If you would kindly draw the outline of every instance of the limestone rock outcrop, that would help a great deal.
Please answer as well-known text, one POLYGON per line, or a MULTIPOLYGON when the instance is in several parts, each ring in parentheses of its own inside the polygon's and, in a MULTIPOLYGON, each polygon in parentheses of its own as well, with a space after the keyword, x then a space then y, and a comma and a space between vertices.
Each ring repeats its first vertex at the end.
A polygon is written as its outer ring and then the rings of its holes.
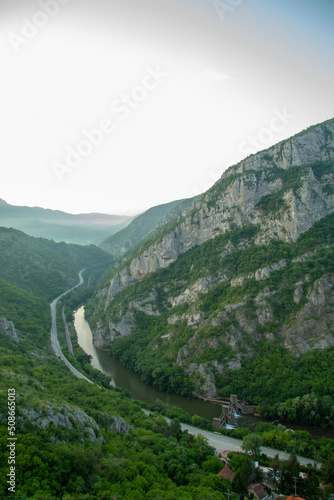
POLYGON ((99 442, 103 443, 104 439, 101 431, 98 425, 93 418, 89 417, 82 409, 61 405, 52 406, 48 404, 38 409, 29 408, 31 409, 21 408, 20 410, 20 414, 17 419, 19 425, 24 429, 28 420, 33 426, 36 426, 41 429, 46 429, 51 423, 57 428, 63 428, 68 431, 78 431, 81 436, 80 439, 83 442, 86 437, 92 442, 99 442))
POLYGON ((295 248, 303 235, 307 234, 316 223, 331 217, 334 212, 334 119, 305 131, 264 151, 251 156, 228 169, 211 189, 196 199, 173 218, 170 213, 158 231, 126 261, 119 261, 110 280, 95 296, 96 309, 91 315, 94 344, 107 350, 117 338, 131 336, 136 330, 138 316, 146 315, 150 321, 163 326, 163 333, 157 326, 148 349, 154 351, 177 345, 171 363, 182 369, 196 381, 196 395, 215 396, 215 376, 229 369, 240 369, 243 358, 253 356, 255 343, 262 341, 280 343, 295 355, 300 356, 312 349, 323 349, 334 345, 334 275, 325 262, 320 266, 322 271, 312 276, 312 260, 326 252, 326 242, 319 246, 315 240, 311 250, 307 245, 296 253, 275 255, 275 248, 295 248), (274 249, 266 261, 255 256, 254 265, 233 266, 233 258, 248 249, 265 256, 267 247, 274 249), (192 255, 204 248, 211 250, 210 258, 216 262, 207 262, 204 249, 197 253, 196 273, 192 274, 192 255), (281 295, 288 297, 288 308, 284 303, 281 295), (180 277, 172 271, 179 265, 180 277), (178 334, 183 340, 176 344, 178 334), (230 236, 238 232, 236 239, 230 236))
POLYGON ((286 241, 295 241, 317 221, 334 211, 334 194, 324 186, 334 185, 334 170, 318 179, 313 170, 317 162, 328 162, 334 160, 334 121, 323 126, 319 126, 289 140, 282 142, 266 151, 253 155, 226 171, 215 185, 179 217, 180 222, 172 231, 131 260, 129 265, 116 274, 112 279, 106 293, 106 306, 119 293, 127 287, 158 269, 165 268, 177 260, 179 256, 194 247, 236 226, 259 225, 261 229, 257 238, 257 243, 265 243, 274 237, 286 241), (277 193, 282 189, 282 210, 267 215, 258 205, 264 197, 277 193), (285 188, 284 172, 292 167, 301 167, 298 190, 285 188))
POLYGON ((13 341, 15 342, 19 342, 19 337, 18 339, 17 333, 15 329, 14 324, 12 321, 8 321, 5 317, 0 317, 0 334, 2 334, 8 337, 13 341))

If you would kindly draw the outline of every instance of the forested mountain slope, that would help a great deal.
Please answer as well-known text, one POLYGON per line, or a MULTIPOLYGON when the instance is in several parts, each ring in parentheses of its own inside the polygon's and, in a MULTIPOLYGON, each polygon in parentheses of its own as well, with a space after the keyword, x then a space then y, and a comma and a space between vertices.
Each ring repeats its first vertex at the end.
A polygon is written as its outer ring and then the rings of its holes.
POLYGON ((94 331, 95 345, 112 349, 112 353, 143 376, 144 380, 166 390, 212 396, 231 388, 229 372, 240 369, 247 360, 253 359, 263 344, 268 351, 275 346, 298 357, 314 349, 327 349, 334 345, 333 329, 334 305, 333 231, 334 225, 334 119, 307 130, 263 152, 253 155, 227 170, 216 184, 173 220, 169 221, 126 262, 116 270, 88 305, 87 312, 94 331))
POLYGON ((133 247, 137 244, 142 242, 144 238, 149 238, 150 234, 159 224, 163 220, 168 217, 172 219, 176 216, 179 215, 186 206, 191 204, 192 200, 180 200, 161 205, 151 208, 142 214, 138 216, 125 228, 113 235, 102 243, 99 247, 106 251, 116 258, 120 258, 125 254, 133 247))
MULTIPOLYGON (((143 498, 221 499, 232 495, 233 500, 246 493, 249 474, 229 461, 237 479, 232 484, 217 476, 222 464, 203 438, 181 432, 178 420, 167 423, 161 416, 147 417, 125 391, 110 387, 110 380, 89 366, 89 359, 75 343, 76 335, 70 322, 72 308, 67 305, 86 299, 97 288, 96 294, 87 307, 90 318, 98 323, 95 333, 97 342, 108 347, 113 338, 112 352, 131 368, 141 373, 145 381, 167 391, 175 391, 186 395, 241 392, 246 380, 248 393, 267 399, 264 387, 271 400, 315 391, 320 397, 303 397, 284 409, 292 415, 311 407, 316 423, 333 422, 332 399, 326 395, 333 394, 333 287, 333 178, 332 157, 299 170, 295 167, 280 170, 281 186, 267 202, 277 205, 288 181, 293 196, 304 202, 304 185, 314 176, 311 198, 317 200, 318 213, 310 215, 304 230, 294 237, 266 237, 266 204, 254 209, 264 216, 254 222, 228 219, 218 228, 220 206, 230 186, 215 187, 173 219, 171 213, 141 249, 132 248, 133 257, 111 269, 113 257, 94 246, 82 247, 33 238, 13 229, 0 229, 0 498, 114 498, 139 499, 143 498), (50 345, 50 301, 76 283, 78 271, 84 267, 88 289, 66 298, 67 318, 74 349, 71 361, 96 381, 95 385, 76 379, 55 356, 50 345), (15 495, 8 490, 8 394, 15 403, 15 495), (158 247, 173 258, 159 267, 158 247), (113 275, 102 287, 98 286, 107 267, 113 275), (191 231, 198 226, 197 244, 191 245, 191 231), (138 265, 147 256, 155 269, 138 265), (173 247, 178 238, 188 244, 173 247), (220 200, 216 207, 209 201, 220 200), (210 229, 211 216, 215 227, 210 229), (151 260, 155 251, 158 260, 151 260)), ((320 459, 332 460, 332 443, 323 441, 318 448, 308 438, 300 441, 296 432, 289 450, 321 451, 320 459)), ((58 308, 58 331, 60 344, 66 348, 65 328, 58 308)), ((282 201, 272 220, 283 216, 288 207, 282 201)), ((173 419, 185 413, 174 407, 170 412, 173 419)), ((329 138, 325 145, 332 156, 333 151, 329 138)), ((240 436, 252 432, 241 428, 240 436)))
MULTIPOLYGON (((50 301, 76 283, 78 270, 87 267, 84 276, 89 288, 83 290, 79 289, 66 297, 67 304, 86 299, 99 282, 104 271, 114 261, 111 256, 97 247, 82 247, 33 238, 13 229, 0 228, 0 498, 74 498, 131 498, 135 499, 164 497, 198 499, 204 497, 218 500, 229 485, 205 469, 213 464, 219 470, 221 465, 213 450, 203 439, 183 434, 177 422, 169 425, 162 417, 148 418, 124 390, 110 387, 110 379, 89 366, 89 358, 76 343, 76 335, 71 324, 71 309, 66 305, 68 325, 75 355, 66 354, 79 370, 88 370, 88 376, 96 381, 94 385, 74 377, 65 364, 55 357, 50 345, 50 301), (9 431, 16 437, 10 442, 12 448, 8 448, 9 431)), ((62 348, 66 349, 65 330, 60 309, 58 305, 58 338, 62 348)))
POLYGON ((87 276, 91 277, 91 284, 96 286, 98 277, 102 275, 105 269, 112 264, 113 260, 111 256, 97 247, 89 246, 68 245, 40 238, 34 238, 14 229, 0 228, 0 316, 14 322, 15 327, 23 331, 38 334, 49 339, 50 319, 50 313, 49 302, 65 290, 77 283, 78 270, 88 267, 87 276))
POLYGON ((47 339, 36 338, 32 331, 10 335, 11 325, 0 321, 0 498, 70 499, 121 498, 127 499, 168 498, 200 499, 204 497, 214 500, 225 498, 222 494, 230 485, 223 480, 217 481, 216 474, 210 472, 210 465, 219 470, 221 465, 212 448, 203 439, 181 433, 179 424, 172 422, 170 426, 161 416, 154 419, 145 415, 138 403, 133 401, 122 389, 110 387, 109 380, 101 374, 97 375, 97 384, 93 385, 74 377, 65 365, 55 357, 49 346, 47 339), (8 393, 11 397, 11 412, 15 414, 15 441, 8 441, 8 393), (15 445, 10 464, 15 468, 10 470, 8 443, 15 445), (14 478, 14 490, 9 490, 9 480, 14 478))

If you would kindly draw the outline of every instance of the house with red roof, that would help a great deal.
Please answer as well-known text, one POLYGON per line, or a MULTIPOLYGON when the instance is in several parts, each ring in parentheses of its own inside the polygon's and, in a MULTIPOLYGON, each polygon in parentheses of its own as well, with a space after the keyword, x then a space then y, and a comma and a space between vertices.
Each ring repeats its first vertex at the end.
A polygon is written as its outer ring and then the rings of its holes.
POLYGON ((233 480, 235 476, 235 474, 226 464, 225 466, 217 475, 217 476, 222 477, 228 480, 232 483, 233 480))

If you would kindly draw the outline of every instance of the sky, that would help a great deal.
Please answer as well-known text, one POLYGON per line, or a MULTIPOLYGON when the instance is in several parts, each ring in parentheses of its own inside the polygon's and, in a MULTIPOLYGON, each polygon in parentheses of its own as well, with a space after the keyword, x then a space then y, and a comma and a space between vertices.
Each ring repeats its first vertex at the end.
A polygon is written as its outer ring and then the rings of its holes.
POLYGON ((10 204, 45 207, 75 213, 96 212, 133 215, 159 204, 194 196, 208 189, 229 166, 312 125, 334 117, 334 0, 5 0, 0 0, 0 54, 1 68, 0 91, 0 158, 1 172, 0 197, 10 204))

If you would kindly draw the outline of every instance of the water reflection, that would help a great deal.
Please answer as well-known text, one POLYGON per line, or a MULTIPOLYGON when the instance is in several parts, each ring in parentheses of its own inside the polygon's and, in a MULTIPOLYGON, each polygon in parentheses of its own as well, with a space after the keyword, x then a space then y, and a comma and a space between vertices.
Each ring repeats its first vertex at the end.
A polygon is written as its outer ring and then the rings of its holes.
POLYGON ((157 399, 159 399, 171 406, 179 406, 192 415, 198 415, 210 419, 220 416, 221 411, 220 406, 211 404, 198 399, 190 400, 174 394, 169 394, 163 393, 154 388, 143 383, 139 376, 126 368, 117 360, 110 357, 107 352, 95 348, 92 341, 92 335, 90 327, 84 316, 84 307, 82 307, 75 312, 74 318, 74 324, 77 334, 79 344, 86 353, 92 356, 92 366, 111 377, 113 385, 127 389, 133 398, 150 403, 157 399))
MULTIPOLYGON (((113 385, 127 389, 133 398, 139 400, 150 403, 157 399, 162 401, 171 406, 177 406, 182 408, 191 415, 198 415, 206 418, 210 420, 215 417, 219 417, 221 412, 220 405, 211 404, 198 399, 190 400, 174 394, 169 395, 143 383, 139 376, 126 368, 118 361, 110 357, 107 352, 95 348, 92 339, 92 333, 89 324, 85 319, 83 306, 74 313, 74 324, 77 334, 79 344, 86 353, 92 356, 91 364, 95 368, 111 377, 113 385)), ((310 425, 302 425, 281 422, 286 426, 293 429, 300 429, 307 430, 316 439, 323 437, 334 439, 334 428, 326 428, 326 429, 314 427, 310 425)), ((238 420, 238 427, 248 426, 253 432, 257 423, 267 420, 258 417, 242 415, 238 420)))

